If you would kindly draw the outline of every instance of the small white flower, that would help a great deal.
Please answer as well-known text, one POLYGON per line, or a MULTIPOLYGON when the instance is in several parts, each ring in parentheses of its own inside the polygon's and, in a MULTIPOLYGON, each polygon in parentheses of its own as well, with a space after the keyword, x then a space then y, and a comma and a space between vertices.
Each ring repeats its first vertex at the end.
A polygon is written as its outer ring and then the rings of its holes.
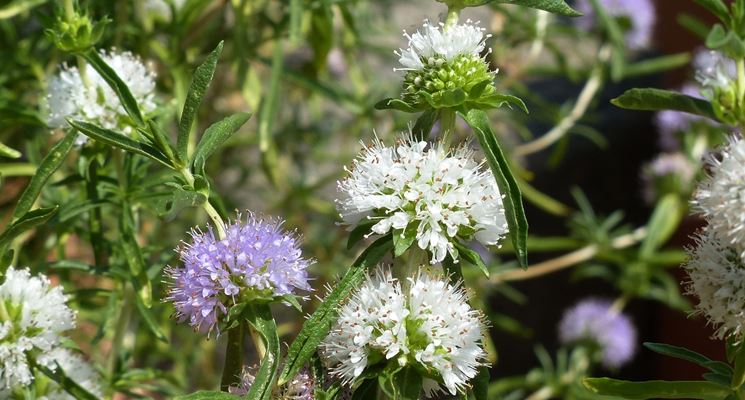
POLYGON ((475 239, 485 245, 497 245, 508 230, 501 196, 494 179, 487 169, 473 159, 473 152, 463 146, 450 153, 441 145, 430 146, 426 141, 416 141, 410 137, 404 137, 395 147, 386 147, 377 140, 372 147, 366 148, 354 162, 349 177, 338 183, 340 195, 337 205, 345 224, 355 225, 363 219, 378 221, 371 228, 373 233, 381 235, 393 230, 395 234, 415 234, 418 247, 431 252, 431 263, 442 262, 448 253, 457 261, 457 253, 452 242, 457 238, 465 240, 475 239))
POLYGON ((171 3, 175 9, 178 10, 182 8, 186 0, 145 0, 144 5, 144 9, 147 13, 160 18, 166 21, 171 21, 172 15, 171 3))
MULTIPOLYGON (((52 360, 52 364, 56 361, 62 369, 66 376, 95 396, 101 398, 103 394, 100 384, 101 377, 82 357, 65 348, 58 347, 44 356, 52 360)), ((72 400, 76 399, 55 383, 50 383, 46 388, 46 392, 42 398, 49 400, 72 400)))
POLYGON ((8 390, 17 386, 27 386, 33 382, 33 375, 27 362, 27 354, 35 354, 39 364, 51 369, 55 367, 54 361, 48 354, 60 344, 60 333, 72 329, 75 325, 75 314, 66 304, 67 299, 60 286, 52 287, 49 280, 43 275, 32 277, 28 269, 17 270, 11 267, 6 271, 5 280, 0 286, 0 390, 8 390))
POLYGON ((693 61, 693 65, 696 71, 696 80, 705 88, 725 88, 731 85, 736 79, 736 66, 734 61, 726 57, 721 52, 710 50, 701 50, 696 53, 693 61))
POLYGON ((402 366, 415 363, 429 372, 430 376, 439 377, 439 382, 431 379, 425 379, 425 393, 430 397, 444 388, 453 395, 465 389, 468 381, 475 376, 486 355, 482 347, 483 330, 482 315, 468 305, 465 292, 462 287, 450 285, 441 278, 421 272, 414 278, 409 279, 405 288, 381 267, 376 270, 341 309, 338 322, 321 345, 321 353, 332 372, 346 384, 353 382, 367 367, 381 362, 392 363, 402 366))
POLYGON ((711 157, 708 162, 712 174, 701 182, 695 195, 694 204, 707 220, 709 224, 709 229, 715 231, 718 237, 722 239, 725 245, 733 247, 744 260, 745 258, 745 141, 738 137, 733 136, 726 147, 722 151, 721 160, 711 157))
POLYGON ((745 323, 745 274, 745 266, 737 253, 720 240, 717 231, 709 229, 696 238, 697 246, 693 249, 689 249, 690 260, 683 266, 686 270, 690 279, 687 285, 688 293, 694 295, 700 299, 696 307, 697 313, 705 315, 711 325, 717 328, 715 337, 722 339, 731 335, 741 337, 745 323))
POLYGON ((445 26, 442 22, 435 26, 425 21, 421 30, 410 35, 404 31, 404 35, 409 41, 409 48, 401 49, 395 53, 400 57, 399 61, 404 67, 400 70, 422 70, 426 65, 446 63, 450 63, 460 56, 475 56, 480 58, 480 53, 485 49, 485 40, 492 35, 484 35, 485 29, 478 26, 478 22, 467 20, 465 24, 456 24, 445 26))
MULTIPOLYGON (((61 71, 49 81, 44 109, 47 119, 47 125, 52 128, 64 128, 68 126, 66 118, 78 119, 94 123, 106 128, 131 133, 132 129, 126 121, 128 117, 116 94, 96 71, 88 65, 86 71, 87 80, 84 81, 76 67, 63 66, 61 71)), ((145 114, 153 112, 157 108, 154 100, 155 74, 147 68, 138 57, 129 52, 107 51, 101 50, 100 56, 118 75, 127 86, 145 114)), ((76 141, 77 146, 87 142, 87 137, 81 134, 76 141)))

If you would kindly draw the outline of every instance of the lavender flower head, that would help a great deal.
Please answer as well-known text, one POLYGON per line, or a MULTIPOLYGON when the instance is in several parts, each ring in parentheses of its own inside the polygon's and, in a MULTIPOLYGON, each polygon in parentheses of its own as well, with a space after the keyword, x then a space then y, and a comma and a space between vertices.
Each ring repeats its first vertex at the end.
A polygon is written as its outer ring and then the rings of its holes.
MULTIPOLYGON (((655 8, 651 0, 599 0, 600 4, 608 15, 612 17, 628 19, 630 25, 626 31, 625 40, 627 45, 630 50, 641 50, 650 46, 652 39, 656 17, 655 8)), ((577 25, 580 29, 589 30, 597 25, 598 19, 589 0, 578 0, 575 5, 578 11, 585 15, 575 19, 577 25)))
POLYGON ((243 223, 240 214, 235 222, 226 226, 226 238, 221 240, 217 238, 211 228, 206 232, 191 230, 192 243, 184 243, 177 249, 184 266, 180 268, 169 268, 168 273, 173 280, 168 299, 173 301, 180 321, 187 321, 197 329, 211 331, 216 328, 221 316, 226 314, 232 305, 247 301, 270 301, 283 296, 293 294, 296 289, 311 291, 306 270, 312 261, 302 257, 297 236, 281 229, 282 221, 277 219, 263 219, 250 214, 243 223))
POLYGON ((631 360, 635 352, 637 335, 634 326, 628 317, 612 309, 612 303, 606 300, 598 299, 585 299, 565 312, 559 326, 559 337, 561 342, 565 344, 586 340, 594 341, 600 347, 602 354, 602 364, 608 368, 617 368, 631 360))

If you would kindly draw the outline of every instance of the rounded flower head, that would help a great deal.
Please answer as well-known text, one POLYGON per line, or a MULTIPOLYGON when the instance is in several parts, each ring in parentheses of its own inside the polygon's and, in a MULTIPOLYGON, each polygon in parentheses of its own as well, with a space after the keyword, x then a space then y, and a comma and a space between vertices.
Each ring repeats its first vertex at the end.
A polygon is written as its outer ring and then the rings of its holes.
POLYGON ((493 177, 481 164, 474 161, 472 150, 462 147, 450 153, 441 145, 432 146, 425 142, 406 137, 393 147, 386 147, 379 142, 363 151, 355 161, 349 177, 337 183, 341 198, 336 202, 345 224, 354 225, 365 219, 376 222, 371 228, 372 233, 381 235, 393 230, 393 235, 402 235, 408 238, 415 237, 418 247, 431 252, 431 263, 442 262, 448 253, 457 261, 457 253, 453 241, 457 239, 468 240, 475 239, 485 245, 496 245, 507 232, 507 228, 502 199, 493 177))
MULTIPOLYGON (((48 126, 54 128, 67 128, 67 118, 77 119, 93 123, 108 129, 118 130, 127 133, 132 131, 127 114, 115 93, 98 73, 91 66, 85 69, 85 80, 81 75, 78 68, 63 66, 59 74, 50 79, 47 89, 46 101, 44 105, 48 126)), ((118 75, 128 87, 144 113, 149 113, 155 110, 156 105, 154 101, 155 75, 142 62, 139 58, 129 52, 109 51, 100 51, 100 56, 118 75)), ((77 137, 76 144, 81 145, 87 142, 87 137, 81 134, 77 137)))
MULTIPOLYGON (((650 46, 654 31, 654 27, 656 20, 656 14, 654 5, 651 0, 600 0, 599 3, 608 15, 621 20, 621 27, 625 29, 625 41, 630 50, 642 50, 650 46)), ((578 11, 584 14, 583 16, 575 19, 576 23, 580 28, 588 30, 598 24, 598 18, 589 0, 578 0, 575 4, 578 11)))
POLYGON ((675 193, 690 194, 697 171, 697 166, 686 156, 678 151, 674 153, 662 153, 644 167, 642 177, 644 184, 644 196, 646 201, 651 204, 665 194, 670 193, 675 193))
MULTIPOLYGON (((468 19, 465 24, 433 25, 426 20, 421 30, 411 35, 404 33, 409 42, 409 47, 396 52, 403 67, 399 69, 406 72, 403 88, 403 99, 412 105, 423 104, 427 101, 419 92, 426 92, 437 103, 445 90, 461 89, 468 93, 475 85, 484 81, 492 81, 497 71, 491 71, 481 54, 486 45, 485 41, 491 35, 484 35, 484 29, 468 19)), ((495 92, 493 85, 489 83, 482 94, 487 95, 495 92)))
POLYGON ((726 147, 722 151, 721 160, 713 157, 709 159, 710 175, 701 182, 695 194, 694 204, 707 220, 709 224, 709 229, 715 231, 717 235, 727 245, 735 249, 741 257, 745 260, 745 141, 738 137, 733 136, 726 147))
POLYGON ((483 316, 468 305, 466 294, 462 287, 450 285, 441 278, 421 272, 414 278, 410 278, 404 287, 386 271, 379 267, 374 276, 370 276, 341 309, 338 321, 320 347, 322 356, 331 369, 331 374, 348 384, 360 376, 366 368, 381 363, 396 366, 415 365, 417 370, 427 371, 423 382, 425 391, 430 396, 444 388, 453 395, 465 389, 468 381, 475 376, 486 355, 482 347, 483 316))
POLYGON ((589 299, 581 302, 565 312, 559 326, 559 337, 561 342, 565 344, 581 341, 590 341, 598 345, 601 351, 603 365, 609 368, 617 368, 631 360, 635 352, 637 336, 635 328, 628 317, 612 309, 612 304, 609 300, 589 299))
POLYGON ((60 342, 60 334, 75 327, 75 314, 66 304, 67 299, 60 286, 52 287, 50 281, 43 275, 32 277, 28 269, 17 270, 11 267, 6 271, 5 280, 0 286, 0 391, 30 385, 34 378, 28 363, 28 355, 34 356, 37 363, 51 369, 56 369, 52 351, 60 342))
POLYGON ((705 88, 717 88, 730 86, 736 79, 737 73, 735 61, 726 57, 721 52, 705 49, 696 52, 693 61, 693 66, 696 71, 696 80, 705 88))
POLYGON ((745 266, 736 251, 726 245, 718 235, 718 232, 709 228, 696 238, 697 246, 689 250, 689 261, 683 266, 686 270, 690 280, 687 285, 688 293, 697 296, 699 301, 696 307, 697 313, 702 314, 707 317, 709 323, 717 328, 715 337, 722 339, 729 335, 742 336, 745 319, 745 310, 743 306, 745 302, 745 266))
POLYGON ((191 231, 192 241, 184 244, 178 250, 183 268, 169 268, 168 273, 173 280, 168 299, 174 302, 180 321, 188 320, 193 327, 210 331, 216 329, 221 316, 225 315, 231 306, 246 301, 269 301, 294 293, 296 289, 310 291, 307 270, 312 261, 303 258, 299 246, 299 241, 295 234, 284 231, 280 220, 258 218, 250 213, 245 222, 239 219, 226 227, 226 239, 217 239, 211 228, 207 232, 191 231))

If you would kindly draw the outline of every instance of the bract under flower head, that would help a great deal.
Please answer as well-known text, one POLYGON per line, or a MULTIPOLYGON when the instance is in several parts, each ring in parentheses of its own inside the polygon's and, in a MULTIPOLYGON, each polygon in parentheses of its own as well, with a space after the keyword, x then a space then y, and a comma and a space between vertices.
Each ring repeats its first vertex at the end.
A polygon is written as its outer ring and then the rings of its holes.
POLYGON ((743 306, 745 302, 745 265, 737 252, 728 246, 719 236, 719 232, 708 227, 705 232, 696 237, 696 247, 688 249, 690 259, 683 267, 687 272, 690 280, 687 284, 688 293, 696 296, 700 300, 696 307, 696 312, 705 316, 710 324, 717 328, 714 336, 721 339, 731 335, 741 338, 745 324, 745 310, 743 306))
MULTIPOLYGON (((85 69, 86 80, 82 77, 78 68, 63 66, 59 74, 51 78, 48 84, 44 107, 48 126, 52 128, 68 128, 67 118, 82 120, 96 124, 104 128, 129 133, 133 132, 128 116, 118 97, 101 76, 91 66, 85 69)), ((101 57, 117 74, 128 87, 144 114, 152 113, 157 106, 154 100, 155 76, 142 62, 138 57, 129 52, 122 52, 114 50, 108 52, 103 50, 99 52, 101 57)), ((79 134, 75 144, 82 145, 87 142, 87 136, 79 134)))
MULTIPOLYGON (((654 5, 651 0, 599 0, 599 4, 609 16, 623 20, 620 26, 626 30, 625 40, 628 48, 632 50, 642 50, 650 46, 652 41, 656 19, 656 13, 654 5)), ((595 12, 593 7, 589 0, 578 0, 575 4, 576 9, 584 15, 575 19, 575 23, 582 29, 590 29, 598 24, 599 19, 595 12)))
POLYGON ((337 183, 341 197, 337 201, 338 208, 345 223, 352 226, 367 220, 376 222, 371 228, 372 233, 382 235, 392 230, 394 235, 415 239, 418 247, 431 253, 431 263, 441 262, 448 254, 457 261, 457 253, 453 241, 474 239, 485 245, 497 245, 508 230, 501 195, 492 174, 473 159, 473 152, 463 146, 451 152, 440 145, 432 145, 406 136, 393 147, 387 147, 378 141, 372 146, 364 150, 354 162, 349 177, 337 183))
POLYGON ((477 84, 488 81, 480 96, 486 96, 495 93, 493 82, 496 72, 491 70, 481 55, 486 46, 485 41, 491 35, 484 35, 484 29, 468 19, 465 24, 433 25, 426 20, 421 30, 411 35, 404 33, 409 41, 409 47, 396 52, 403 67, 399 69, 406 72, 403 87, 403 100, 414 106, 431 102, 427 99, 428 95, 434 103, 439 102, 444 92, 458 88, 468 94, 477 84))
POLYGON ((580 302, 565 313, 559 325, 559 337, 562 343, 566 344, 586 340, 592 341, 600 347, 603 365, 609 368, 618 368, 632 359, 636 348, 636 331, 630 319, 621 313, 612 309, 612 303, 608 300, 590 299, 580 302))
POLYGON ((745 141, 741 138, 732 135, 728 144, 721 152, 721 159, 714 157, 709 158, 710 175, 700 183, 695 194, 694 204, 710 224, 708 229, 716 232, 717 236, 727 245, 735 249, 741 258, 745 259, 745 141))
POLYGON ((54 287, 44 275, 32 276, 28 269, 17 270, 12 267, 6 271, 5 280, 0 286, 0 391, 30 385, 35 379, 28 363, 28 355, 34 356, 38 364, 51 369, 56 368, 51 352, 60 344, 60 334, 75 327, 75 314, 66 304, 67 299, 60 286, 54 287))
POLYGON ((450 285, 442 278, 420 271, 416 277, 409 279, 405 287, 381 267, 359 288, 342 308, 336 325, 321 345, 321 353, 325 361, 332 369, 332 374, 348 384, 354 381, 368 367, 382 363, 395 368, 414 364, 418 370, 426 371, 424 378, 424 389, 429 397, 445 388, 451 395, 464 391, 469 380, 475 376, 486 355, 482 347, 483 330, 482 315, 468 305, 466 294, 462 287, 450 285))
POLYGON ((184 244, 178 250, 184 267, 168 269, 168 274, 173 280, 168 299, 174 302, 180 320, 188 320, 191 326, 210 331, 216 329, 221 316, 225 315, 231 306, 246 301, 271 301, 293 293, 297 290, 311 291, 308 281, 307 267, 313 262, 303 257, 296 234, 284 231, 280 220, 259 218, 250 213, 244 222, 239 219, 226 227, 226 238, 218 239, 210 228, 207 232, 191 231, 192 241, 184 244))

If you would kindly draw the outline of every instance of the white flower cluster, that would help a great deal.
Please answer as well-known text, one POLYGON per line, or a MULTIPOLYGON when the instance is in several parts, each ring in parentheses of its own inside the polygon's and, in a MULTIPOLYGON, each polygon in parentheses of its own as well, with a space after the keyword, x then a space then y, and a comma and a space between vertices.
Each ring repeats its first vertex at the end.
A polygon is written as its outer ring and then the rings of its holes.
POLYGON ((424 390, 430 397, 443 389, 441 384, 453 395, 465 389, 468 381, 475 376, 486 355, 482 347, 482 315, 468 305, 465 292, 460 286, 452 286, 440 278, 421 272, 414 278, 409 278, 405 288, 382 267, 362 285, 342 308, 336 325, 321 345, 321 353, 333 374, 348 384, 361 375, 367 367, 382 362, 394 362, 401 366, 415 364, 440 380, 424 378, 424 390))
POLYGON ((699 298, 699 302, 696 307, 698 313, 705 315, 710 323, 717 328, 715 336, 722 339, 730 335, 740 336, 745 326, 745 277, 745 266, 737 253, 722 243, 715 230, 707 230, 697 238, 697 248, 689 250, 690 259, 684 266, 689 276, 690 280, 687 285, 688 293, 693 294, 699 298))
POLYGON ((696 71, 695 77, 702 87, 707 88, 725 88, 731 85, 736 78, 737 72, 735 62, 727 57, 719 51, 708 50, 710 51, 698 51, 693 61, 693 65, 696 71))
POLYGON ((54 287, 44 275, 32 277, 28 269, 17 270, 11 267, 6 271, 5 280, 0 286, 0 396, 16 387, 23 387, 31 385, 34 379, 34 375, 28 364, 28 356, 32 354, 39 365, 55 371, 58 362, 67 373, 69 367, 78 371, 69 371, 69 376, 82 385, 94 378, 78 367, 82 362, 67 351, 60 348, 61 334, 75 327, 75 314, 66 304, 67 299, 60 286, 54 287))
POLYGON ((423 25, 422 30, 410 35, 404 31, 405 36, 409 41, 409 49, 400 49, 395 53, 400 57, 399 61, 403 66, 402 70, 422 70, 426 65, 446 63, 450 63, 460 56, 474 56, 479 57, 485 46, 485 40, 492 36, 484 34, 485 29, 478 26, 477 22, 467 20, 465 24, 454 24, 446 27, 443 23, 432 25, 426 20, 423 25))
MULTIPOLYGON (((130 133, 132 129, 126 122, 128 116, 115 93, 98 73, 89 65, 85 70, 85 79, 77 68, 64 66, 59 74, 50 79, 47 89, 45 108, 48 126, 52 128, 67 128, 67 118, 78 119, 94 123, 106 128, 130 133)), ((118 75, 128 87, 143 112, 147 114, 155 110, 156 104, 154 100, 155 76, 142 62, 138 57, 129 52, 101 51, 100 56, 118 75)), ((87 143, 87 137, 81 134, 76 141, 77 146, 87 143)))
POLYGON ((144 4, 144 8, 145 12, 156 17, 160 18, 165 21, 172 21, 172 5, 175 10, 180 10, 184 5, 186 0, 145 0, 144 4))
MULTIPOLYGON (((104 395, 99 383, 100 379, 100 375, 80 356, 67 349, 58 347, 48 355, 58 363, 67 376, 89 392, 99 398, 104 395)), ((75 400, 75 398, 55 383, 50 383, 46 388, 43 398, 47 400, 75 400)))
POLYGON ((432 253, 431 263, 442 262, 448 253, 457 261, 457 252, 452 241, 457 238, 468 240, 473 238, 485 245, 497 245, 508 230, 501 195, 490 172, 474 160, 472 151, 462 146, 451 153, 440 145, 432 146, 425 142, 406 137, 393 147, 386 147, 378 141, 366 150, 355 160, 349 177, 337 183, 341 197, 336 202, 345 224, 356 225, 363 219, 377 221, 371 228, 373 233, 382 235, 393 229, 396 235, 416 235, 417 246, 432 253))
POLYGON ((709 223, 708 228, 716 233, 717 237, 724 241, 724 244, 735 249, 741 257, 745 260, 745 141, 738 137, 732 137, 721 153, 721 160, 713 157, 709 159, 709 164, 711 175, 702 181, 697 190, 695 197, 694 204, 709 223))

